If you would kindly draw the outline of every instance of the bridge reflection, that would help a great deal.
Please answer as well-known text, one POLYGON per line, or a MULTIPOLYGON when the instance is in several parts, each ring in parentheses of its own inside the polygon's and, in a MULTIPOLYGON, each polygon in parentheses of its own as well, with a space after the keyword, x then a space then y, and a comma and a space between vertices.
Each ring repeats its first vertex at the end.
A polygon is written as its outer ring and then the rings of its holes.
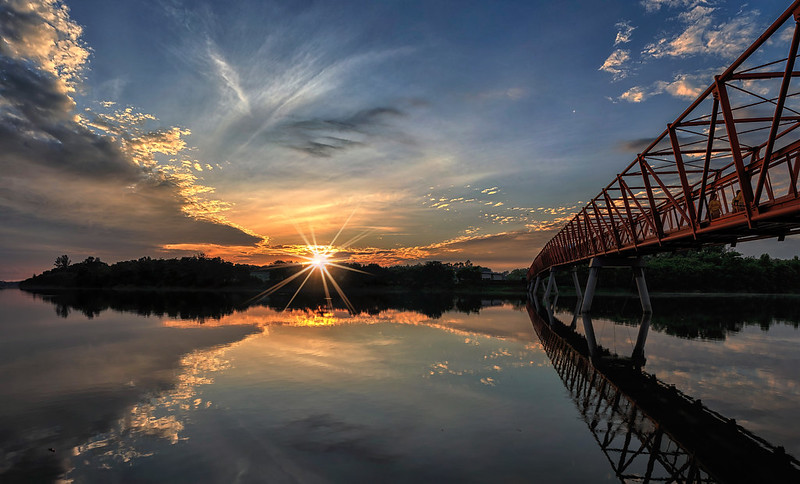
POLYGON ((643 316, 636 347, 631 358, 613 355, 594 341, 592 321, 587 312, 581 315, 587 338, 576 332, 577 315, 569 327, 553 316, 553 306, 542 307, 534 300, 529 302, 527 308, 533 327, 554 367, 573 399, 580 413, 618 478, 623 482, 676 482, 680 483, 743 482, 800 483, 800 462, 773 445, 687 395, 643 371, 645 342, 649 325, 649 315, 643 316))

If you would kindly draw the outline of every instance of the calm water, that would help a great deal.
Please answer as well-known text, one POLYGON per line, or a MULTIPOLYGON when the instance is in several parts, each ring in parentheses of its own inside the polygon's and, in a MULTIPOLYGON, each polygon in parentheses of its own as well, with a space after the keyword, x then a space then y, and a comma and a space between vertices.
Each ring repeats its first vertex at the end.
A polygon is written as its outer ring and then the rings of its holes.
MULTIPOLYGON (((0 481, 160 482, 619 482, 608 453, 586 420, 586 411, 541 344, 523 301, 492 301, 470 298, 388 295, 380 300, 353 300, 360 314, 306 310, 280 311, 265 304, 241 309, 235 296, 135 293, 116 297, 89 295, 36 296, 16 290, 0 291, 0 481)), ((655 313, 646 342, 644 370, 679 389, 793 455, 800 455, 800 371, 800 335, 796 299, 654 299, 655 313)), ((631 351, 637 335, 636 300, 596 299, 593 323, 599 345, 624 356, 631 351)), ((573 301, 561 301, 554 315, 569 326, 573 301)))

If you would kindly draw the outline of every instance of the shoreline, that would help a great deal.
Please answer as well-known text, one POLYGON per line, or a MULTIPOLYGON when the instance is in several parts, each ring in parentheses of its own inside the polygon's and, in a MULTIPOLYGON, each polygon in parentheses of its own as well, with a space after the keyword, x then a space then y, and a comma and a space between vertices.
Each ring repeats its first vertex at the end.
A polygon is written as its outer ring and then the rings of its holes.
MULTIPOLYGON (((87 292, 94 291, 128 293, 143 293, 147 292, 164 293, 184 293, 191 292, 198 293, 257 294, 266 290, 262 288, 242 287, 229 287, 215 288, 166 286, 127 286, 105 287, 21 286, 2 286, 0 289, 16 289, 31 293, 87 292)), ((447 288, 430 288, 394 287, 366 288, 361 287, 345 289, 347 293, 356 295, 419 293, 423 292, 440 294, 501 296, 516 297, 527 297, 527 292, 525 286, 498 285, 482 287, 478 286, 447 288)), ((662 292, 653 291, 649 293, 651 298, 726 298, 739 297, 754 298, 775 297, 800 298, 800 294, 794 293, 713 292, 674 292, 670 291, 662 292)), ((609 290, 597 290, 596 296, 615 297, 639 297, 636 292, 609 290)), ((572 290, 565 289, 560 291, 559 295, 565 297, 575 297, 576 293, 572 290)), ((279 291, 275 294, 281 294, 285 291, 279 291)))

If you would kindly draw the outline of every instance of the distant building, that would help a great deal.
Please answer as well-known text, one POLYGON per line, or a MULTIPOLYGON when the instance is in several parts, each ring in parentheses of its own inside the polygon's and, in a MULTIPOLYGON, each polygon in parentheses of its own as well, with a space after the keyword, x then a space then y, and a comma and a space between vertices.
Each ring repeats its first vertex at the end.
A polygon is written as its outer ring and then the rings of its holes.
POLYGON ((270 281, 271 277, 270 270, 266 269, 258 269, 250 272, 250 275, 259 279, 264 282, 266 282, 270 281))
POLYGON ((494 272, 487 268, 483 268, 481 271, 481 279, 484 280, 497 281, 501 281, 505 280, 505 275, 502 273, 494 272))

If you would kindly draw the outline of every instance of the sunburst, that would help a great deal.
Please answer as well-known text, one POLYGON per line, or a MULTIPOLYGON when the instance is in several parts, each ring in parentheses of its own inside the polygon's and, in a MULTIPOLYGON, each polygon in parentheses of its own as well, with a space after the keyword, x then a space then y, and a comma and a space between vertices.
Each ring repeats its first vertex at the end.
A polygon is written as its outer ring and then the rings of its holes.
POLYGON ((318 272, 322 281, 327 306, 333 311, 331 294, 329 285, 333 287, 336 292, 342 299, 350 312, 355 313, 355 309, 340 286, 329 271, 330 266, 350 271, 369 275, 370 273, 339 264, 347 259, 335 259, 336 254, 345 249, 357 241, 368 235, 369 231, 363 232, 337 247, 334 245, 354 214, 354 211, 347 219, 328 245, 318 245, 313 228, 310 228, 311 242, 295 223, 296 229, 305 242, 305 254, 297 254, 283 250, 284 254, 300 257, 304 261, 297 263, 285 264, 277 267, 284 267, 301 266, 303 269, 274 285, 250 299, 247 303, 269 296, 293 281, 305 275, 303 280, 286 305, 283 310, 288 308, 313 274, 318 272))

